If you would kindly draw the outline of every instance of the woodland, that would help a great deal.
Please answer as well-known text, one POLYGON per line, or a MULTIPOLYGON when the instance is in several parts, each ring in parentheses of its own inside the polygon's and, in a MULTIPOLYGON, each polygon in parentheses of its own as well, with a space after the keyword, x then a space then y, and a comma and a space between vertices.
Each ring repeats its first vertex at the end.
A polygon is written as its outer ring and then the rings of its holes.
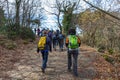
MULTIPOLYGON (((51 26, 49 27, 53 29, 53 28, 57 27, 66 37, 68 33, 67 33, 70 28, 76 28, 76 25, 78 25, 77 27, 82 30, 79 35, 80 38, 83 46, 80 48, 84 48, 87 49, 89 48, 84 46, 88 46, 91 48, 96 50, 102 59, 103 60, 107 62, 115 68, 114 71, 116 73, 113 73, 114 77, 110 78, 100 77, 89 80, 119 80, 120 78, 120 26, 120 0, 54 0, 51 2, 49 2, 53 0, 5 0, 0 0, 0 67, 1 65, 0 70, 1 70, 0 75, 0 79, 7 80, 12 77, 8 77, 7 73, 3 73, 6 71, 10 71, 8 70, 14 69, 13 66, 9 67, 8 66, 17 62, 19 62, 23 49, 26 49, 27 52, 29 52, 27 48, 26 47, 32 48, 32 45, 37 45, 37 42, 39 38, 34 32, 33 29, 36 28, 43 28, 40 26, 44 26, 44 28, 49 28, 45 26, 47 26, 51 23, 49 21, 47 22, 48 17, 46 17, 46 15, 51 16, 53 16, 52 20, 55 21, 51 24, 55 24, 55 26, 51 26), (44 25, 44 24, 48 24, 48 25, 44 25)), ((52 80, 58 80, 57 78, 55 79, 49 79, 52 80)), ((39 80, 37 79, 30 79, 33 80, 39 80)), ((41 79, 44 80, 50 80, 48 79, 41 79)), ((72 80, 70 79, 64 79, 67 80, 72 80)), ((23 78, 19 80, 24 80, 23 78)), ((35 49, 34 52, 32 53, 35 53, 35 49)), ((75 80, 77 79, 72 79, 75 80)), ((83 80, 85 79, 80 79, 83 80)))

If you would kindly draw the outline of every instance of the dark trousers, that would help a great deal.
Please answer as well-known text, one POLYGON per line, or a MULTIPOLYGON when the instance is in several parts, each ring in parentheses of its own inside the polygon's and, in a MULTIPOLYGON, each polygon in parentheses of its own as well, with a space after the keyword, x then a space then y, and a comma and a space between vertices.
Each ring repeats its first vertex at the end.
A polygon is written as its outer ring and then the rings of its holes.
POLYGON ((56 39, 53 39, 53 48, 56 49, 57 41, 56 39))
POLYGON ((42 67, 44 70, 47 66, 48 56, 48 51, 43 50, 42 52, 41 50, 42 58, 42 67))
POLYGON ((62 51, 64 43, 63 39, 59 39, 59 47, 62 51))
POLYGON ((70 70, 73 64, 73 74, 77 76, 78 75, 77 66, 78 53, 78 50, 74 50, 72 51, 68 51, 68 70, 70 70), (73 56, 73 61, 72 59, 73 56))

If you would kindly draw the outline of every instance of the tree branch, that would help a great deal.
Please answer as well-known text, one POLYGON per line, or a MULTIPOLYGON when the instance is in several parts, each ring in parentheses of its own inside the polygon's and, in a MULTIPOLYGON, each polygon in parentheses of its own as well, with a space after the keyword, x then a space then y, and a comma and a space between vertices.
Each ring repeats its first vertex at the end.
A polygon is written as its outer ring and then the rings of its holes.
POLYGON ((98 7, 97 7, 85 0, 82 1, 84 1, 88 4, 95 8, 108 15, 118 20, 120 20, 120 18, 114 15, 103 10, 98 7))

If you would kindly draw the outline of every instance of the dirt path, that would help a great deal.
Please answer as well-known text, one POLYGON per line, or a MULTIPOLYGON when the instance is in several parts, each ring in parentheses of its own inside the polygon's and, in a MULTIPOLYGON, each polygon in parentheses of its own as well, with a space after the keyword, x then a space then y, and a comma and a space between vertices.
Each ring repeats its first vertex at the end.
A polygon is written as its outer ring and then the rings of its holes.
MULTIPOLYGON (((30 46, 32 47, 27 48, 27 49, 23 50, 23 53, 21 57, 20 61, 14 64, 15 68, 11 70, 4 72, 11 78, 9 79, 4 79, 7 80, 115 80, 114 75, 111 74, 113 74, 112 71, 114 69, 111 64, 110 64, 103 59, 95 50, 88 47, 86 47, 82 46, 80 50, 81 50, 79 55, 78 62, 78 69, 79 75, 78 77, 74 77, 71 73, 67 71, 67 51, 59 52, 58 48, 57 51, 53 51, 52 53, 49 53, 48 68, 47 67, 46 71, 44 75, 41 71, 41 54, 37 54, 36 51, 36 45, 34 44, 30 46)), ((2 78, 0 78, 0 80, 2 80, 2 78)))

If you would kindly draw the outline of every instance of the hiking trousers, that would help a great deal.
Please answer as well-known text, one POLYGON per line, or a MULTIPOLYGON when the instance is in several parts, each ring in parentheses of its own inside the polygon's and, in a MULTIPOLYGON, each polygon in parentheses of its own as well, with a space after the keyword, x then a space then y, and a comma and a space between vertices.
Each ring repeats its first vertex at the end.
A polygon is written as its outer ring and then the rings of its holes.
POLYGON ((73 67, 73 74, 76 76, 78 76, 78 72, 77 67, 78 69, 77 64, 78 54, 78 50, 73 50, 69 51, 68 49, 68 70, 71 70, 72 65, 73 67), (72 61, 72 59, 73 59, 73 60, 72 61))
POLYGON ((45 69, 47 67, 48 55, 48 51, 47 50, 43 50, 42 52, 41 50, 42 58, 42 69, 45 69))
POLYGON ((59 47, 62 51, 64 43, 63 39, 59 39, 59 47))
POLYGON ((57 45, 57 40, 55 39, 53 39, 53 48, 55 49, 57 45))

